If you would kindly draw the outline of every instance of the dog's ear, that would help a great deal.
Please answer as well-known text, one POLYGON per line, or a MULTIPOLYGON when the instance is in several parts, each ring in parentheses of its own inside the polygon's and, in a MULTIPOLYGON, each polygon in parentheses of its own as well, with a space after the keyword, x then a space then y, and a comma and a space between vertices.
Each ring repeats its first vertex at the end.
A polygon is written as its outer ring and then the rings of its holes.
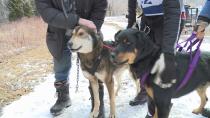
POLYGON ((119 31, 118 30, 116 34, 115 32, 114 39, 116 42, 118 39, 119 32, 120 33, 121 33, 122 30, 119 30, 119 31))
POLYGON ((139 31, 140 32, 136 32, 135 35, 137 39, 136 40, 137 44, 136 42, 137 45, 136 45, 138 52, 138 54, 136 55, 138 55, 135 61, 136 62, 143 59, 151 54, 154 50, 155 49, 157 49, 157 47, 147 34, 145 32, 139 31))
POLYGON ((76 26, 74 29, 76 32, 82 27, 80 26, 76 26))

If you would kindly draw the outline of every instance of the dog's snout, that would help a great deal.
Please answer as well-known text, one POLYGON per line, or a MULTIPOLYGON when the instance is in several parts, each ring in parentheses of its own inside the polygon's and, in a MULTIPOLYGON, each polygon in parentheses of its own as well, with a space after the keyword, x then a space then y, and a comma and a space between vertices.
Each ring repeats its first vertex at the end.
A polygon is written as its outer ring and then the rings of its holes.
POLYGON ((70 49, 73 45, 73 43, 72 42, 68 42, 68 46, 70 49))

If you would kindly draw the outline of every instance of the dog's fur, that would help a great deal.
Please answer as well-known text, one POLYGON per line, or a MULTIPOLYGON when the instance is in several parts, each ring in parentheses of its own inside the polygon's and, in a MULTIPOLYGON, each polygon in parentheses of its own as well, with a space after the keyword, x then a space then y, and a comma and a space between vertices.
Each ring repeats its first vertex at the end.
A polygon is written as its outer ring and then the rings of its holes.
MULTIPOLYGON (((103 42, 102 37, 97 34, 92 30, 84 26, 79 26, 74 29, 72 37, 70 41, 69 42, 69 46, 72 51, 73 52, 77 52, 81 63, 81 68, 84 75, 90 82, 93 91, 94 99, 94 106, 93 110, 90 114, 90 118, 97 117, 99 112, 99 107, 100 103, 99 96, 99 87, 98 80, 99 80, 105 83, 107 87, 109 95, 110 103, 110 118, 114 118, 116 117, 115 112, 115 101, 114 82, 113 78, 115 75, 118 85, 118 86, 116 94, 118 93, 121 83, 120 85, 120 79, 123 72, 125 70, 130 68, 129 65, 123 65, 119 66, 114 64, 110 61, 111 52, 108 48, 103 48, 103 44, 106 42, 103 42), (96 62, 96 59, 100 57, 101 59, 98 65, 95 69, 95 72, 90 72, 88 69, 92 68, 96 62)), ((137 88, 140 88, 139 83, 136 78, 137 88)), ((135 78, 134 75, 133 78, 135 78)), ((138 92, 141 90, 137 91, 138 92)))
POLYGON ((161 74, 165 68, 164 53, 161 52, 160 48, 156 46, 148 36, 143 32, 133 29, 125 29, 127 30, 119 31, 115 36, 116 46, 114 54, 112 57, 116 64, 117 63, 122 64, 122 62, 125 64, 130 64, 135 71, 138 77, 142 77, 145 72, 149 71, 150 73, 146 82, 145 83, 145 87, 150 99, 149 99, 148 103, 153 103, 151 104, 154 109, 155 113, 153 117, 156 118, 168 118, 171 106, 171 99, 179 97, 187 94, 194 90, 196 90, 201 99, 201 103, 199 107, 192 112, 196 114, 201 113, 207 101, 206 90, 210 83, 210 52, 202 52, 201 57, 188 83, 182 88, 178 91, 176 90, 184 78, 187 71, 189 65, 190 55, 186 53, 177 52, 176 58, 177 68, 177 79, 168 85, 162 84, 161 74))

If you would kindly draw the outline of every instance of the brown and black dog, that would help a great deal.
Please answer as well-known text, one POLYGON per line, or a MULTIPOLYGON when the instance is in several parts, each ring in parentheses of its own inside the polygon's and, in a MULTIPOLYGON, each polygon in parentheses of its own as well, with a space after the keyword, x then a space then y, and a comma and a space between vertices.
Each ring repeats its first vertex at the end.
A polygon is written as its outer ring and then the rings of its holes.
MULTIPOLYGON (((130 66, 128 64, 126 65, 117 65, 113 63, 110 59, 111 55, 111 53, 110 49, 104 47, 105 42, 103 41, 101 36, 96 33, 92 30, 87 27, 83 26, 79 26, 74 29, 72 37, 70 41, 69 42, 69 46, 72 52, 77 52, 81 63, 81 67, 83 74, 90 82, 93 91, 94 101, 94 105, 93 110, 90 114, 90 118, 95 118, 98 116, 99 112, 99 107, 100 103, 99 96, 99 85, 98 80, 102 81, 106 86, 108 90, 110 102, 110 118, 114 118, 116 117, 115 110, 115 97, 114 84, 114 79, 112 78, 116 78, 115 80, 117 80, 118 86, 116 93, 117 94, 119 90, 120 85, 120 81, 122 74, 125 70, 130 70, 130 66)), ((135 77, 131 71, 129 71, 132 77, 132 78, 136 78, 135 77)), ((137 79, 135 79, 137 84, 137 88, 140 88, 137 79)), ((137 93, 139 92, 138 90, 137 93)))
POLYGON ((181 53, 177 52, 176 58, 177 68, 177 79, 172 83, 170 85, 162 83, 161 74, 164 71, 165 67, 164 61, 163 54, 158 46, 154 44, 150 38, 143 32, 139 31, 135 29, 128 29, 117 32, 115 35, 116 45, 115 50, 112 55, 112 60, 117 64, 130 64, 132 69, 133 69, 138 77, 142 77, 145 73, 149 72, 148 78, 144 84, 148 94, 149 95, 148 106, 154 118, 168 118, 171 106, 171 98, 177 98, 181 96, 185 95, 195 90, 197 90, 199 97, 200 95, 201 103, 197 109, 193 110, 193 113, 197 114, 201 113, 207 101, 206 90, 209 85, 210 81, 210 52, 202 52, 201 56, 196 68, 193 73, 190 79, 186 85, 177 92, 177 88, 180 84, 186 73, 189 65, 190 55, 186 53, 181 53))

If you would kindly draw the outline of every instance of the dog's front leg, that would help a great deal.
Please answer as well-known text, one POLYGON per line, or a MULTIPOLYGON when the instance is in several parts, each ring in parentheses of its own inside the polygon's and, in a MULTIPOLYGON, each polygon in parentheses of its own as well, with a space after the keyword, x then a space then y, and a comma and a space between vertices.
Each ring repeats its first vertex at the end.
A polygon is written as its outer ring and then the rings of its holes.
POLYGON ((138 95, 141 90, 140 83, 139 79, 138 79, 134 80, 134 81, 136 85, 136 97, 138 95))
POLYGON ((90 114, 90 118, 97 118, 99 114, 99 108, 100 104, 99 95, 99 86, 97 78, 93 78, 95 79, 91 79, 90 81, 93 92, 94 98, 94 106, 93 110, 90 114))
POLYGON ((114 73, 114 80, 116 80, 117 86, 117 88, 115 92, 115 96, 118 96, 118 93, 121 87, 121 81, 123 77, 122 76, 121 77, 122 73, 118 74, 120 73, 116 73, 115 75, 114 73))
POLYGON ((158 114, 157 107, 154 101, 154 97, 153 88, 151 86, 145 85, 145 87, 148 97, 148 102, 147 100, 148 104, 148 111, 149 115, 148 113, 149 117, 152 116, 154 118, 158 118, 158 114))
POLYGON ((113 78, 109 79, 105 79, 107 80, 111 80, 108 82, 106 82, 106 85, 108 90, 110 102, 110 114, 109 118, 115 118, 116 117, 115 112, 115 99, 114 86, 114 82, 113 78))
POLYGON ((171 100, 174 89, 175 88, 170 88, 164 89, 158 86, 154 85, 153 87, 154 95, 154 100, 157 107, 158 118, 168 118, 169 116, 170 111, 172 106, 171 100))
POLYGON ((202 113, 203 110, 206 104, 207 100, 206 95, 206 91, 207 87, 205 86, 201 87, 200 86, 197 90, 197 92, 201 100, 200 106, 198 108, 193 110, 193 112, 194 114, 198 114, 202 113))
POLYGON ((136 97, 138 95, 140 91, 141 91, 139 78, 137 78, 136 74, 134 73, 136 72, 134 72, 130 69, 128 73, 128 74, 132 79, 136 85, 136 97))

